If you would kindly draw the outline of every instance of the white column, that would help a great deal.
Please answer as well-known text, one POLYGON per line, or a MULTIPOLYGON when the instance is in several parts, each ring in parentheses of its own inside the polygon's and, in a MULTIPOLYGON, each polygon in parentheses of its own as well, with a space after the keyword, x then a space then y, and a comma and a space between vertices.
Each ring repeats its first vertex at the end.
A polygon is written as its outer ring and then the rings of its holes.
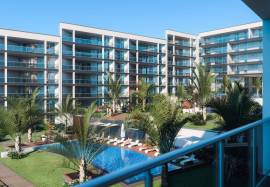
POLYGON ((47 97, 48 99, 47 94, 48 78, 47 74, 48 76, 47 67, 48 67, 47 64, 47 41, 44 41, 44 55, 45 53, 44 58, 44 112, 47 112, 47 97))
MULTIPOLYGON (((8 90, 7 85, 7 75, 8 77, 7 72, 7 44, 8 46, 7 40, 7 36, 5 36, 4 39, 4 47, 5 51, 4 56, 4 68, 5 66, 4 71, 4 84, 5 82, 4 87, 4 98, 7 98, 7 90, 8 92, 7 88, 8 90)), ((4 106, 7 107, 7 102, 6 99, 4 102, 4 106)))
POLYGON ((138 91, 139 77, 138 72, 139 74, 139 62, 138 64, 139 60, 139 51, 138 53, 139 49, 139 43, 137 39, 136 41, 136 91, 138 91))
POLYGON ((76 53, 75 55, 76 50, 75 45, 75 30, 73 30, 72 33, 72 37, 73 41, 72 48, 73 53, 72 62, 72 70, 73 68, 72 77, 72 84, 73 82, 72 91, 72 98, 74 99, 73 101, 73 105, 75 108, 75 85, 74 87, 75 83, 75 70, 74 72, 75 68, 75 57, 76 53))
POLYGON ((105 83, 105 79, 104 81, 105 77, 104 75, 105 71, 104 62, 105 56, 105 52, 104 48, 105 44, 105 37, 106 36, 102 35, 102 46, 103 44, 102 51, 102 60, 103 58, 102 63, 102 99, 103 97, 102 101, 102 105, 104 105, 105 89, 105 85, 104 87, 105 83))

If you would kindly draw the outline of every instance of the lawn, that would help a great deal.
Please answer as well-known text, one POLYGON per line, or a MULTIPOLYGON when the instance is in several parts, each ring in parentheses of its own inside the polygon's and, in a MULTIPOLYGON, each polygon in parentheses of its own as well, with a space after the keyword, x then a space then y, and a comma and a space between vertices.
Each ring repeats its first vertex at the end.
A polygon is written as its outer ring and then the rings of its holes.
POLYGON ((52 153, 37 151, 38 152, 31 153, 28 157, 18 160, 8 158, 4 158, 0 159, 0 163, 2 163, 14 171, 19 175, 23 177, 27 180, 33 183, 35 186, 40 187, 45 187, 49 186, 54 187, 61 187, 63 184, 64 179, 63 178, 63 174, 72 170, 65 168, 61 167, 63 159, 63 157, 52 153))
POLYGON ((189 122, 183 127, 186 128, 196 129, 203 130, 207 130, 218 131, 222 130, 222 122, 223 122, 221 118, 218 115, 214 114, 211 114, 207 116, 210 116, 206 123, 202 125, 200 124, 195 124, 195 122, 189 122))
MULTIPOLYGON (((6 149, 5 147, 7 147, 9 145, 13 145, 14 143, 14 141, 8 136, 7 136, 2 140, 0 140, 0 152, 3 151, 7 150, 6 149)), ((42 135, 46 132, 44 131, 37 131, 39 132, 34 132, 32 136, 32 138, 34 142, 36 141, 40 141, 41 139, 41 135, 42 135)), ((28 143, 28 136, 26 132, 25 134, 23 134, 21 138, 22 138, 22 143, 28 143)))
MULTIPOLYGON (((61 187, 64 181, 63 177, 63 173, 73 171, 66 168, 62 168, 62 164, 63 158, 62 156, 47 152, 38 151, 30 154, 28 157, 18 160, 13 160, 9 158, 4 158, 0 159, 0 163, 2 163, 14 171, 19 175, 23 177, 38 187, 45 187, 49 186, 56 187, 61 187)), ((207 176, 211 173, 209 169, 202 168, 202 169, 187 172, 180 174, 175 175, 170 178, 172 186, 176 186, 181 183, 182 184, 188 184, 189 181, 198 182, 195 184, 201 184, 203 183, 208 184, 209 179, 207 176), (191 180, 196 178, 201 180, 191 180)), ((154 187, 160 187, 160 179, 154 181, 154 187)), ((117 184, 116 185, 112 185, 112 187, 120 187, 123 185, 117 184)), ((141 184, 136 187, 143 187, 145 184, 141 184)))

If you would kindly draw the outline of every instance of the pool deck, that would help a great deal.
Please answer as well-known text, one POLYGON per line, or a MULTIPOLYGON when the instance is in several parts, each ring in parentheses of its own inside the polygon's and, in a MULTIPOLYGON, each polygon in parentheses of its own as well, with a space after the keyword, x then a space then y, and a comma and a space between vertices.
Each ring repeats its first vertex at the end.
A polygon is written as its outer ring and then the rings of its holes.
POLYGON ((18 175, 10 169, 5 166, 4 165, 0 163, 0 183, 1 185, 1 181, 4 185, 4 186, 15 187, 33 187, 35 186, 22 177, 18 175))

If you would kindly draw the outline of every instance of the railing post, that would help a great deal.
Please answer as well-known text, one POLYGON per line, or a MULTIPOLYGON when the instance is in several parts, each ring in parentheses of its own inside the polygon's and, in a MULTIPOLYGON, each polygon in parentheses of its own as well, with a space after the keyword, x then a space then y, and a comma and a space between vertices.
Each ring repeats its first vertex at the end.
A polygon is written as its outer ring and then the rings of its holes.
POLYGON ((249 187, 255 187, 256 185, 256 127, 249 130, 249 145, 248 149, 249 157, 249 187))
POLYGON ((151 170, 149 170, 145 172, 145 187, 152 187, 153 185, 153 176, 152 178, 151 170))
POLYGON ((216 174, 216 187, 223 187, 224 185, 224 168, 223 164, 224 156, 224 149, 223 142, 222 140, 218 142, 217 141, 216 148, 217 146, 216 154, 217 158, 216 171, 217 169, 216 174))

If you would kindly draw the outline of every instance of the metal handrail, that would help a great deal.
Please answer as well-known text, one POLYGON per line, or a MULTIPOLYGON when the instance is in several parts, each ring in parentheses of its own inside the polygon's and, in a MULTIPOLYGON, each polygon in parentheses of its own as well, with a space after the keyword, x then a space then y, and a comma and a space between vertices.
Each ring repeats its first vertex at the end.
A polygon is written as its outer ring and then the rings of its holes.
MULTIPOLYGON (((254 146, 256 141, 254 136, 255 134, 255 128, 267 122, 270 122, 270 118, 266 118, 261 120, 260 120, 229 131, 223 133, 211 138, 207 139, 186 147, 172 151, 150 160, 140 163, 132 165, 130 167, 119 170, 111 173, 86 182, 82 184, 77 185, 76 187, 101 187, 111 185, 124 180, 133 176, 146 172, 145 183, 146 186, 152 186, 152 178, 148 176, 151 175, 150 170, 156 167, 167 163, 180 157, 206 147, 210 145, 217 144, 217 148, 218 156, 217 165, 221 164, 221 166, 218 166, 217 185, 219 187, 223 186, 223 174, 222 169, 219 168, 223 165, 223 152, 224 154, 223 147, 223 141, 228 138, 246 131, 251 130, 250 136, 252 140, 251 141, 253 157, 255 149, 254 146)), ((255 187, 255 176, 252 176, 251 182, 255 187)), ((254 162, 254 158, 252 158, 252 169, 255 170, 254 162)), ((254 170, 252 173, 254 174, 254 170)))

